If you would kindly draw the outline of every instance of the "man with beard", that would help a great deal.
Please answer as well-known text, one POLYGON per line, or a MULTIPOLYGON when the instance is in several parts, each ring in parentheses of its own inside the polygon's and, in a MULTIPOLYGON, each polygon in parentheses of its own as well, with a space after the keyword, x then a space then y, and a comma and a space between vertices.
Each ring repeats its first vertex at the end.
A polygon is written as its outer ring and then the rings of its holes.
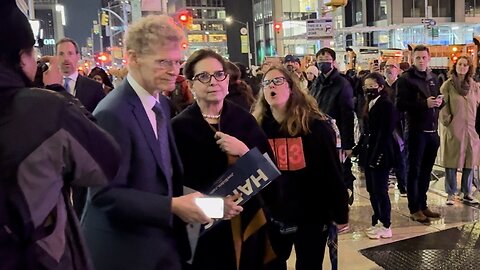
POLYGON ((284 61, 284 65, 287 70, 295 74, 298 78, 300 82, 300 85, 302 89, 307 90, 308 85, 308 81, 306 78, 306 74, 303 74, 305 73, 301 71, 301 63, 299 58, 292 55, 286 55, 284 61))

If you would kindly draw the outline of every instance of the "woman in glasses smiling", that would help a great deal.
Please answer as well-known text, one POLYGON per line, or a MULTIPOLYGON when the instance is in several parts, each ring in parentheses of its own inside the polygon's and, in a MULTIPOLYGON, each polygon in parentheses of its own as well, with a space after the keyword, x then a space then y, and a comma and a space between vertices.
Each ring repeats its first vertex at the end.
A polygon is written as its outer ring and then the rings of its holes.
MULTIPOLYGON (((271 153, 266 136, 261 130, 252 115, 243 109, 224 99, 228 93, 229 77, 226 71, 226 62, 220 55, 210 50, 202 49, 193 53, 186 62, 184 69, 184 73, 196 102, 188 107, 184 111, 174 118, 172 123, 178 150, 184 166, 185 185, 199 191, 204 192, 210 189, 218 177, 241 156, 256 146, 263 153, 271 153)), ((216 269, 220 270, 241 269, 264 269, 264 262, 267 255, 266 248, 267 242, 266 219, 262 210, 259 197, 254 197, 244 204, 242 214, 242 207, 235 205, 232 198, 225 199, 225 219, 232 219, 222 221, 199 238, 193 258, 191 269, 216 269)))
POLYGON ((280 257, 286 261, 291 253, 292 246, 295 245, 296 257, 296 269, 322 269, 323 260, 328 233, 327 228, 333 221, 337 223, 339 231, 346 230, 348 221, 348 194, 342 178, 342 171, 336 148, 335 133, 326 116, 319 111, 315 99, 300 89, 297 79, 282 67, 274 67, 265 73, 262 83, 263 87, 261 91, 253 113, 268 137, 282 175, 275 180, 281 191, 278 197, 278 201, 269 207, 280 232, 283 236, 280 257))

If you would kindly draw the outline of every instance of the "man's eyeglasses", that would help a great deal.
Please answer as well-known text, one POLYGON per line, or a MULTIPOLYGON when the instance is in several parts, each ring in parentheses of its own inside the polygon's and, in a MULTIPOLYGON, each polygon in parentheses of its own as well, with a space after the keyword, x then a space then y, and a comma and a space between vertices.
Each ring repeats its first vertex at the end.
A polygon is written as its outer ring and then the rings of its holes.
POLYGON ((206 72, 203 72, 196 75, 191 79, 193 80, 197 80, 203 83, 210 83, 213 76, 217 81, 224 81, 227 77, 228 74, 224 71, 216 71, 212 74, 210 74, 206 72))
POLYGON ((177 67, 183 64, 184 61, 182 60, 155 60, 155 65, 159 68, 165 69, 168 68, 173 67, 177 67))
POLYGON ((272 83, 273 81, 274 85, 278 86, 284 84, 286 79, 285 77, 277 77, 275 78, 274 78, 270 80, 265 80, 261 82, 263 83, 261 83, 263 87, 266 87, 272 83))

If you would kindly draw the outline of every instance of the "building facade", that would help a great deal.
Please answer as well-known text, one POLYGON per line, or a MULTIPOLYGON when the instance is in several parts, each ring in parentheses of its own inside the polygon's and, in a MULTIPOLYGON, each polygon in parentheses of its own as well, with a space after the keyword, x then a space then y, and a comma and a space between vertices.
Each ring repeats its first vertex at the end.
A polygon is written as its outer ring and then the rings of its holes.
POLYGON ((55 41, 64 37, 65 12, 64 14, 63 6, 59 5, 57 0, 35 0, 34 3, 35 15, 35 19, 40 21, 41 34, 41 38, 43 38, 44 45, 40 49, 41 55, 55 55, 55 41))
POLYGON ((401 1, 391 0, 350 0, 348 4, 343 11, 345 19, 343 28, 336 32, 335 43, 350 46, 372 46, 396 48, 406 48, 408 44, 424 43, 429 44, 462 44, 472 42, 474 36, 480 35, 480 0, 405 0, 401 1))
POLYGON ((185 10, 189 11, 193 18, 192 24, 190 25, 189 29, 185 29, 188 41, 187 55, 189 55, 196 50, 203 48, 209 48, 224 56, 228 57, 226 26, 226 20, 225 0, 179 0, 168 3, 168 13, 172 15, 180 11, 185 10))

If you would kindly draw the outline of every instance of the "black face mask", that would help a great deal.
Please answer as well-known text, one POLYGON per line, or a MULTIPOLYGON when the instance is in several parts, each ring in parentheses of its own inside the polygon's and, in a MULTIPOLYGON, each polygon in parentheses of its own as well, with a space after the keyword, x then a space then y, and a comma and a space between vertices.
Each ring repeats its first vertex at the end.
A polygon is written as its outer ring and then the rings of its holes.
POLYGON ((365 88, 365 93, 368 99, 370 100, 374 99, 380 95, 379 91, 377 90, 380 88, 367 88, 366 90, 365 88))
POLYGON ((318 62, 317 64, 317 68, 320 70, 322 74, 325 74, 329 72, 332 68, 332 63, 328 62, 318 62))

